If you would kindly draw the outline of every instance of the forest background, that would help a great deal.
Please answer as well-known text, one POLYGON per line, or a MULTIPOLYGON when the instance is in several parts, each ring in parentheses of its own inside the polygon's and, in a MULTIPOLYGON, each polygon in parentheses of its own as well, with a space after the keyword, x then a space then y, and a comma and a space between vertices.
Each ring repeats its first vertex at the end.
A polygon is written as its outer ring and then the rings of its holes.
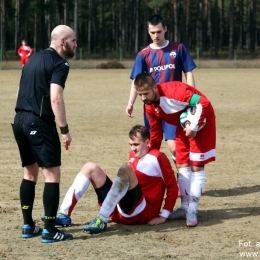
POLYGON ((49 46, 51 30, 58 24, 65 24, 73 28, 76 32, 78 45, 77 52, 74 59, 94 59, 99 58, 104 59, 123 58, 134 59, 138 51, 150 43, 150 38, 147 32, 147 19, 154 13, 161 14, 167 21, 168 30, 166 38, 175 41, 179 41, 185 44, 194 57, 213 59, 227 59, 231 60, 235 58, 248 59, 258 59, 260 42, 260 0, 148 0, 25 0, 0 0, 1 5, 0 28, 1 32, 0 47, 0 58, 4 61, 17 59, 17 51, 22 39, 26 39, 29 45, 33 47, 36 52, 49 46))

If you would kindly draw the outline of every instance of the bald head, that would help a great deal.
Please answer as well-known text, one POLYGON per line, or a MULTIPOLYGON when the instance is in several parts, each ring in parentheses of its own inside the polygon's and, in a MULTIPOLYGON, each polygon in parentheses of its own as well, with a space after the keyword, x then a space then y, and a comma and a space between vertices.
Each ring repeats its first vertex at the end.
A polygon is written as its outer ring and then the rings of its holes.
POLYGON ((63 25, 59 25, 55 27, 51 33, 51 43, 50 47, 54 48, 62 57, 66 56, 71 57, 73 57, 74 53, 74 50, 77 46, 75 33, 69 26, 63 25))
POLYGON ((65 25, 59 25, 55 27, 51 33, 51 43, 54 43, 58 41, 63 38, 67 38, 72 34, 74 34, 74 31, 69 27, 65 25))

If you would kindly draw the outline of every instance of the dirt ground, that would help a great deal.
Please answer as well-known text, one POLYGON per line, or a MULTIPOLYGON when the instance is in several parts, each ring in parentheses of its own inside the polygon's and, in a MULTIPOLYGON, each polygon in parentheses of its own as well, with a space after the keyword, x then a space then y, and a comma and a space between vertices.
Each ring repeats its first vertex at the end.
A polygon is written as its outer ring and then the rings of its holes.
MULTIPOLYGON (((0 173, 1 177, 0 190, 0 217, 1 221, 0 238, 0 259, 171 259, 232 259, 251 258, 246 253, 255 253, 255 258, 260 257, 260 237, 259 233, 260 209, 260 170, 259 149, 260 137, 259 132, 260 120, 259 113, 260 109, 259 100, 260 92, 259 69, 207 69, 199 68, 194 71, 197 87, 212 101, 217 117, 217 161, 206 166, 207 183, 198 211, 199 225, 195 228, 185 228, 185 221, 170 221, 158 226, 139 225, 127 226, 109 223, 107 232, 95 235, 91 235, 82 231, 82 225, 95 217, 99 209, 92 186, 78 203, 72 215, 73 225, 64 229, 74 235, 74 240, 50 244, 42 244, 39 237, 25 240, 21 238, 22 217, 19 200, 19 188, 23 173, 17 148, 10 125, 14 118, 15 94, 18 86, 21 70, 0 70, 0 134, 0 173)), ((62 174, 60 202, 83 164, 89 161, 97 162, 113 180, 119 166, 126 162, 129 148, 127 135, 130 128, 137 123, 142 123, 142 106, 140 100, 135 103, 134 118, 130 119, 125 114, 131 81, 129 79, 130 70, 88 70, 72 69, 68 77, 65 92, 65 98, 68 121, 73 140, 70 149, 62 152, 62 174)), ((33 216, 38 226, 44 226, 39 217, 43 214, 42 197, 44 182, 41 174, 37 186, 33 216)), ((161 149, 170 157, 165 141, 161 149)), ((179 198, 176 207, 180 204, 179 198)))

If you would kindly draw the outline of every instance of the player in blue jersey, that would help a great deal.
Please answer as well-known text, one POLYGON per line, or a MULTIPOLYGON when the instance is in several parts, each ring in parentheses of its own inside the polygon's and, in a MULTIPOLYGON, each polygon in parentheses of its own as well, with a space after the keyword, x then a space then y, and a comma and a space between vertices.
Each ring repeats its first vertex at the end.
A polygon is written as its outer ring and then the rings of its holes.
MULTIPOLYGON (((167 31, 167 27, 164 19, 159 15, 156 14, 151 16, 147 22, 148 30, 152 43, 146 47, 137 54, 136 58, 130 77, 133 81, 132 82, 128 104, 126 110, 126 114, 130 117, 132 117, 133 108, 137 95, 133 82, 135 78, 139 73, 146 72, 150 74, 155 80, 156 84, 172 81, 182 81, 182 71, 185 75, 187 84, 195 87, 195 83, 192 71, 196 66, 185 45, 179 42, 170 41, 165 39, 165 34, 167 31)), ((164 136, 167 141, 170 150, 175 161, 175 135, 176 127, 165 122, 163 122, 163 128, 164 136)), ((145 125, 149 128, 149 122, 144 111, 144 119, 145 125)))

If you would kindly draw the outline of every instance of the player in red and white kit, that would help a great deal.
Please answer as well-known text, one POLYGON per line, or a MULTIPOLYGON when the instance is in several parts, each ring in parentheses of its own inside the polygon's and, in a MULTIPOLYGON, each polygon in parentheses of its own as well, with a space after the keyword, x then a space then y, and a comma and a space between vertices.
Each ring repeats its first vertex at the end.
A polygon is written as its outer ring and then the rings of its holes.
POLYGON ((129 163, 120 167, 116 177, 113 182, 99 166, 90 162, 84 165, 76 177, 72 185, 67 192, 56 218, 56 225, 70 225, 71 221, 70 216, 77 202, 87 190, 91 182, 95 190, 98 198, 98 202, 101 206, 100 211, 96 219, 88 225, 84 225, 83 229, 92 233, 96 233, 106 229, 109 217, 115 222, 129 225, 134 224, 145 224, 156 225, 165 222, 168 217, 173 210, 177 198, 178 188, 174 173, 169 160, 165 154, 156 149, 150 149, 150 134, 148 129, 144 126, 136 125, 129 131, 129 142, 131 149, 129 156, 129 163), (166 199, 163 199, 166 191, 166 199), (164 200, 164 205, 162 206, 164 200))
POLYGON ((210 101, 198 90, 182 82, 171 82, 159 84, 155 84, 153 77, 146 73, 141 73, 136 77, 134 82, 137 93, 141 98, 145 105, 146 112, 149 118, 151 139, 150 140, 151 149, 160 149, 162 138, 163 138, 161 129, 163 120, 170 124, 177 125, 176 136, 176 160, 179 173, 178 179, 181 195, 181 208, 171 214, 170 217, 175 219, 186 218, 186 225, 190 227, 196 226, 198 222, 197 217, 197 208, 206 179, 205 174, 204 165, 215 160, 216 134, 215 113, 210 101), (190 125, 183 129, 180 124, 179 120, 181 112, 189 106, 196 106, 196 111, 194 120, 190 125), (203 122, 206 118, 206 125, 198 132, 199 127, 203 122))
MULTIPOLYGON (((192 70, 196 68, 196 66, 187 48, 183 43, 166 40, 165 37, 167 30, 166 22, 159 14, 154 14, 147 20, 147 28, 149 36, 151 37, 152 43, 147 46, 137 54, 134 65, 131 72, 130 78, 133 80, 131 86, 129 100, 126 109, 126 113, 129 117, 133 117, 132 114, 137 94, 134 85, 134 78, 140 73, 145 72, 151 75, 155 80, 156 84, 158 84, 173 81, 182 81, 182 75, 185 75, 187 84, 195 87, 195 82, 192 70)), ((174 161, 176 156, 175 149, 176 127, 177 126, 164 122, 162 126, 162 130, 164 134, 164 137, 167 142, 174 161)), ((147 127, 150 127, 146 113, 144 110, 144 122, 147 127)))
POLYGON ((26 40, 22 40, 22 44, 19 48, 17 52, 21 58, 20 61, 23 67, 25 64, 26 63, 33 52, 33 47, 32 49, 29 45, 28 47, 26 40))

